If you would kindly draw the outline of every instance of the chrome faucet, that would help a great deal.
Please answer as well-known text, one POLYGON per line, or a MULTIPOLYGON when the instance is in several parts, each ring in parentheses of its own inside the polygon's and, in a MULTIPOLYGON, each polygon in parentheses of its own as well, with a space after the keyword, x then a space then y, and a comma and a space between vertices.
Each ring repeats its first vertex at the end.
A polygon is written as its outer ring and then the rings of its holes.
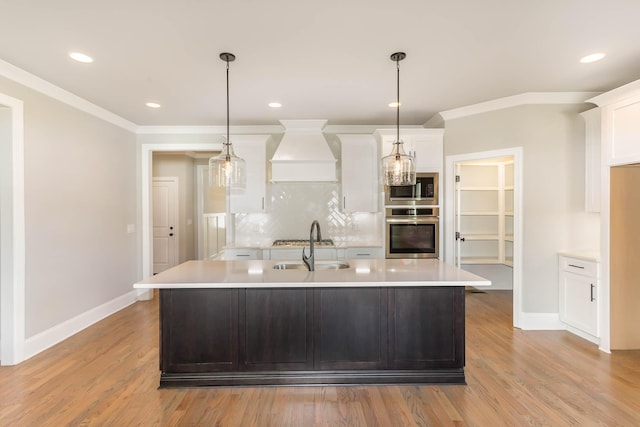
POLYGON ((314 248, 314 237, 313 239, 314 227, 317 231, 317 241, 319 244, 322 240, 320 226, 319 222, 316 220, 314 220, 311 225, 309 242, 310 248, 310 252, 309 256, 305 256, 305 248, 303 248, 302 255, 302 259, 304 263, 307 267, 309 271, 315 271, 314 248))

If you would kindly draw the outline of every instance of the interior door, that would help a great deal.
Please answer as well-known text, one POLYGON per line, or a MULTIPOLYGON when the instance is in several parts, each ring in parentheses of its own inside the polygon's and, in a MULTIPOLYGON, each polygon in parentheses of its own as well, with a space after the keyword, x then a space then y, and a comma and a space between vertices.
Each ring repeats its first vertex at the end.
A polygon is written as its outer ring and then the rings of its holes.
POLYGON ((177 226, 178 212, 178 178, 153 178, 152 204, 153 208, 153 274, 157 274, 178 264, 178 230, 177 226))

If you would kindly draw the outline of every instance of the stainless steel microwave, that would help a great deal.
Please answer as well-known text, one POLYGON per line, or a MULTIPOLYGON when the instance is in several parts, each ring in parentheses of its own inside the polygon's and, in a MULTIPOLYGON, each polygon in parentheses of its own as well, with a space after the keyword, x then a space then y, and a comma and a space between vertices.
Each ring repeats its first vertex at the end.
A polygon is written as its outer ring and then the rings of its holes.
POLYGON ((390 186, 385 188, 385 205, 408 205, 412 206, 431 205, 439 205, 438 192, 439 180, 438 173, 416 173, 416 184, 411 186, 390 186))

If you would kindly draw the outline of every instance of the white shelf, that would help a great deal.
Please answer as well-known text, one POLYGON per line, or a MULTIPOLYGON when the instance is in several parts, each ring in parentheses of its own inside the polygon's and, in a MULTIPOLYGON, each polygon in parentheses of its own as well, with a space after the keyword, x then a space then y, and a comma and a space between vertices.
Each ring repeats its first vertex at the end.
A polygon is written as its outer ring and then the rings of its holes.
POLYGON ((498 258, 480 257, 467 257, 465 258, 461 258, 461 264, 475 264, 473 265, 480 264, 504 264, 498 258))
POLYGON ((471 164, 460 164, 458 171, 460 178, 459 184, 461 209, 460 216, 460 232, 466 243, 461 243, 461 264, 501 264, 513 267, 512 251, 514 238, 513 233, 513 170, 512 161, 504 159, 495 159, 484 162, 475 162, 471 164))
POLYGON ((465 234, 464 237, 467 240, 475 240, 473 241, 482 240, 499 240, 499 236, 496 234, 465 234))
POLYGON ((460 188, 461 191, 498 191, 500 187, 494 186, 465 186, 460 188))
POLYGON ((499 211, 464 211, 466 212, 461 212, 460 215, 465 216, 495 216, 499 215, 499 211))

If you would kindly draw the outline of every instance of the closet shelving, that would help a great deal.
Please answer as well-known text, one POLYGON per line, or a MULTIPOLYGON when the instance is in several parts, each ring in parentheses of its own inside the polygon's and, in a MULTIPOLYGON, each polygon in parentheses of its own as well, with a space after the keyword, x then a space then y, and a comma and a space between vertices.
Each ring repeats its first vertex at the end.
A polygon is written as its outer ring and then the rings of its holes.
POLYGON ((459 184, 460 198, 460 233, 465 239, 461 247, 461 264, 503 264, 512 266, 513 262, 513 159, 496 159, 462 163, 459 170, 460 180, 459 184))

